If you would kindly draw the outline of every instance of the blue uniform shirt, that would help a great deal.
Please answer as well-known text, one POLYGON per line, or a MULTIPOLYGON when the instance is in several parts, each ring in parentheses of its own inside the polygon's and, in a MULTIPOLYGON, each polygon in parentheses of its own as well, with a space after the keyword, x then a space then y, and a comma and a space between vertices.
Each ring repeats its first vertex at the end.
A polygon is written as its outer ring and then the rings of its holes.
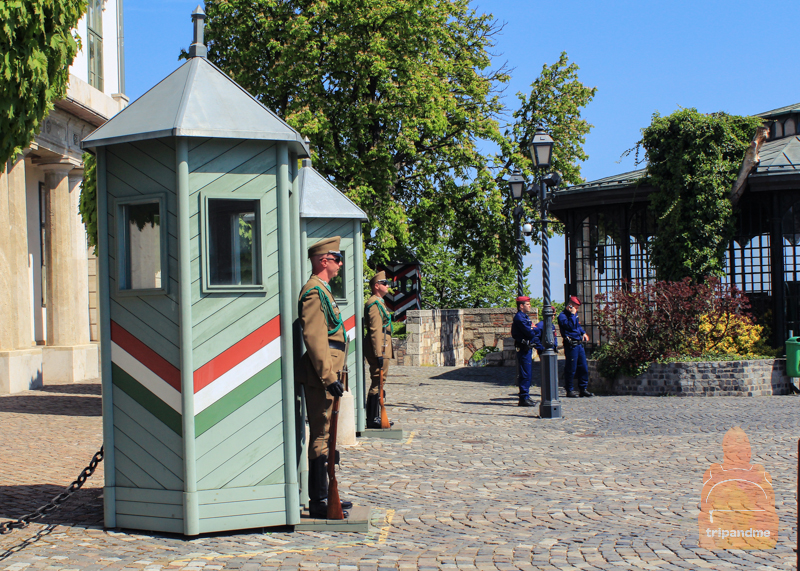
POLYGON ((530 340, 534 340, 535 335, 532 329, 532 323, 528 315, 522 311, 518 311, 514 316, 511 329, 511 335, 517 342, 530 340))
MULTIPOLYGON (((541 354, 544 350, 544 322, 540 320, 534 328, 535 339, 534 344, 538 354, 541 354)), ((558 350, 558 340, 555 334, 555 323, 553 323, 552 328, 553 328, 554 350, 558 350)))
POLYGON ((585 332, 580 323, 577 314, 573 315, 565 308, 564 311, 558 315, 558 323, 562 338, 568 337, 580 341, 585 333, 585 332))

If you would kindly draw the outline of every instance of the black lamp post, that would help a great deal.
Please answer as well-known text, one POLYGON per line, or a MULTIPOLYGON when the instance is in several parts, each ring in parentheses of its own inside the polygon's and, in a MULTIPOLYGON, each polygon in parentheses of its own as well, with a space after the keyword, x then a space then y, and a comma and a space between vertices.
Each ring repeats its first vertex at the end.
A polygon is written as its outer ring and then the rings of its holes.
POLYGON ((523 239, 520 232, 520 222, 523 210, 521 203, 525 192, 525 180, 519 171, 512 172, 507 181, 511 190, 512 196, 517 203, 513 211, 515 228, 517 267, 517 296, 523 296, 523 262, 522 245, 523 239))
MULTIPOLYGON (((543 342, 544 350, 541 356, 541 389, 540 418, 562 418, 561 404, 558 393, 557 355, 554 349, 555 343, 553 331, 553 312, 550 294, 550 274, 549 251, 547 228, 548 224, 548 187, 557 187, 562 180, 557 173, 551 173, 540 177, 539 186, 539 198, 542 221, 542 266, 543 288, 543 342)), ((541 127, 537 127, 533 140, 528 147, 536 170, 546 170, 550 166, 554 141, 541 127)))

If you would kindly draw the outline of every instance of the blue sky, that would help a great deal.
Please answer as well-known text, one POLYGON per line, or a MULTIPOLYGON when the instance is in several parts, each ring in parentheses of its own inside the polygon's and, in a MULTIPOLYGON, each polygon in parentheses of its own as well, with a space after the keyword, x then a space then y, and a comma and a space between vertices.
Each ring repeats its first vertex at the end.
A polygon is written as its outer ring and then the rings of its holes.
MULTIPOLYGON (((620 155, 638 141, 641 129, 649 124, 653 112, 668 114, 681 107, 695 107, 702 112, 724 111, 735 114, 754 114, 800 101, 794 38, 798 3, 781 0, 772 1, 765 12, 761 4, 736 0, 655 1, 587 0, 561 0, 555 3, 530 0, 486 0, 472 3, 473 8, 491 14, 505 26, 493 51, 497 66, 505 62, 512 70, 512 79, 505 91, 506 104, 513 109, 518 91, 526 92, 545 64, 553 64, 564 50, 580 68, 579 77, 584 84, 598 87, 596 98, 584 109, 583 116, 594 126, 584 145, 589 158, 582 166, 583 178, 591 180, 635 169, 632 158, 620 159, 620 155)), ((178 52, 189 45, 192 33, 190 15, 199 0, 127 0, 124 7, 125 29, 126 92, 134 100, 178 67, 178 52)), ((551 270, 553 298, 561 302, 563 295, 564 238, 551 239, 551 270)), ((529 280, 534 295, 541 296, 541 253, 536 245, 524 261, 533 268, 529 280)))

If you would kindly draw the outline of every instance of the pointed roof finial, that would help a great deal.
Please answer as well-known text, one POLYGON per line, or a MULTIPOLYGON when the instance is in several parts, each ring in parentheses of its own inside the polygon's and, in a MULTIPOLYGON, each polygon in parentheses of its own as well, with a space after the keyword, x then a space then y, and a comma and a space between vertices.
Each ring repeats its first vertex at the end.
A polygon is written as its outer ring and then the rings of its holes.
POLYGON ((198 5, 191 16, 193 21, 194 31, 193 43, 190 45, 189 52, 189 57, 200 57, 205 58, 207 55, 207 48, 204 42, 204 22, 206 15, 201 5, 198 5))

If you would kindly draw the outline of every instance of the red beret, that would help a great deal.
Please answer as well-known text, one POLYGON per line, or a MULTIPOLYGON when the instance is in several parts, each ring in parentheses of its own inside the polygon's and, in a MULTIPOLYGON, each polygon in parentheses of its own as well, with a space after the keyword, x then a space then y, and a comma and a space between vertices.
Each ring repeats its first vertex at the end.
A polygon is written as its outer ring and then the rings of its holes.
POLYGON ((521 303, 530 301, 530 297, 526 296, 519 296, 515 299, 517 303, 521 303))
POLYGON ((571 304, 572 304, 575 306, 580 306, 581 304, 579 300, 576 296, 570 296, 569 300, 571 304))

